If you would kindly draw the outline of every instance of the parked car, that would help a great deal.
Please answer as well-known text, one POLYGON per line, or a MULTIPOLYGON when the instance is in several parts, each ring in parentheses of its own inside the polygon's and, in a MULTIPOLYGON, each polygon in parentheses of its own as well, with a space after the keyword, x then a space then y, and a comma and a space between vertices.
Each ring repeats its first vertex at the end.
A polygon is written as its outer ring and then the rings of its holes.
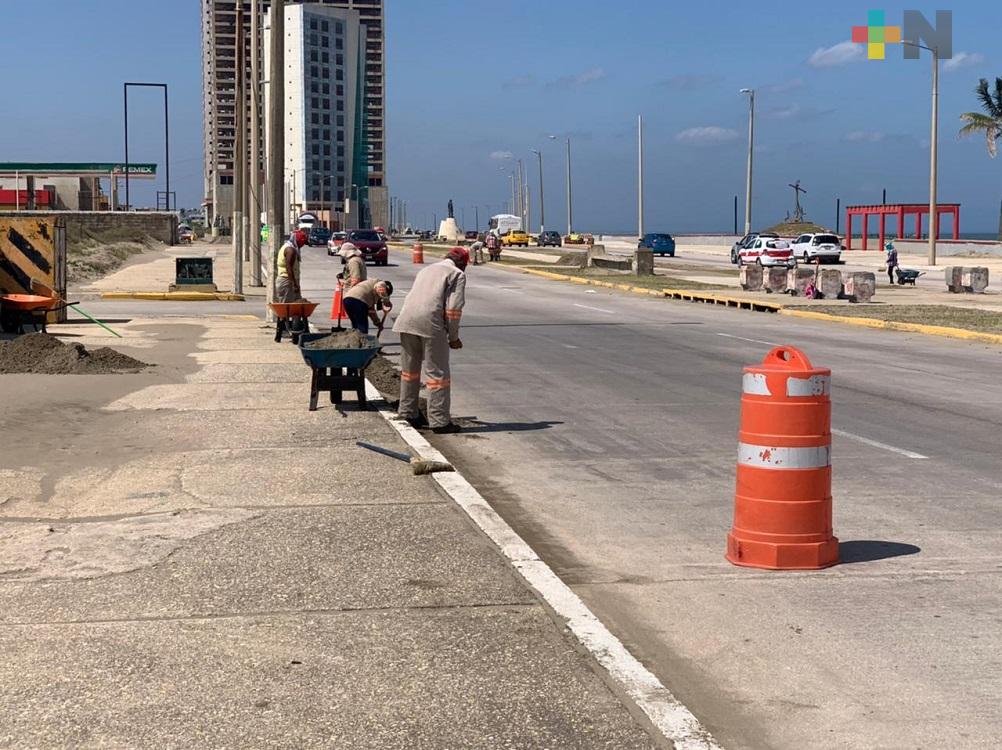
POLYGON ((801 235, 791 243, 794 259, 803 262, 812 262, 818 260, 823 263, 839 263, 841 259, 841 242, 837 235, 829 233, 809 233, 801 235))
POLYGON ((327 244, 328 250, 328 255, 332 256, 338 253, 342 244, 347 238, 347 232, 339 231, 331 234, 327 244))
POLYGON ((330 230, 324 227, 315 226, 308 231, 308 246, 326 246, 330 238, 331 234, 330 230))
POLYGON ((560 233, 556 231, 545 231, 538 235, 537 240, 538 247, 545 247, 550 246, 557 247, 561 247, 562 243, 562 239, 560 233))
POLYGON ((465 232, 465 239, 470 240, 477 240, 478 236, 478 232, 475 230, 470 230, 465 232))
POLYGON ((674 257, 675 253, 675 242, 672 236, 666 233, 646 233, 640 240, 638 244, 638 249, 649 249, 653 251, 653 254, 657 255, 674 257))
POLYGON ((186 244, 191 244, 195 238, 195 234, 191 227, 182 223, 178 228, 178 242, 186 244))
POLYGON ((731 251, 731 262, 734 264, 739 264, 739 254, 740 250, 751 246, 757 238, 761 237, 774 238, 778 238, 777 234, 770 232, 755 232, 747 234, 733 245, 731 251))
POLYGON ((778 266, 793 267, 795 263, 790 245, 786 240, 776 239, 764 236, 759 236, 747 247, 740 249, 738 256, 738 264, 743 265, 755 263, 765 267, 778 266))
POLYGON ((388 262, 388 250, 386 242, 379 233, 372 229, 355 229, 347 232, 347 241, 355 245, 363 254, 367 261, 372 261, 376 265, 386 266, 388 262))
POLYGON ((564 244, 571 245, 575 245, 586 244, 586 241, 583 235, 579 233, 569 233, 564 239, 564 244))
POLYGON ((528 234, 522 230, 513 229, 501 237, 502 246, 521 246, 528 247, 530 239, 528 234))

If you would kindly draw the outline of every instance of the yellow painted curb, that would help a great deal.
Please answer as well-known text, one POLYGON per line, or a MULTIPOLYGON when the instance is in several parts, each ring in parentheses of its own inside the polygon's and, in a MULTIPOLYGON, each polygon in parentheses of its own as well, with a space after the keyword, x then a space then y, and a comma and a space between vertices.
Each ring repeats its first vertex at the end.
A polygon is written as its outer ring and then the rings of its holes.
POLYGON ((893 330, 954 338, 964 340, 1002 345, 1002 334, 986 333, 951 327, 883 320, 878 319, 835 315, 791 308, 780 310, 782 314, 796 317, 842 323, 876 329, 893 330))
POLYGON ((105 292, 101 294, 101 299, 116 300, 131 299, 153 301, 244 301, 244 295, 227 292, 208 293, 204 292, 105 292))

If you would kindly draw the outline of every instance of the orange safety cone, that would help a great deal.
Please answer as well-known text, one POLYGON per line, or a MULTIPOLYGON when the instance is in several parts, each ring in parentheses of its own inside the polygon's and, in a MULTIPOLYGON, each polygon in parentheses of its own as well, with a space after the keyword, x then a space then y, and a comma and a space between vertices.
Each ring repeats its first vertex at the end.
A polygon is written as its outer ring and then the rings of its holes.
POLYGON ((777 347, 767 354, 761 365, 744 368, 733 528, 727 536, 726 559, 735 565, 780 570, 804 570, 825 568, 838 563, 838 542, 832 532, 830 370, 815 368, 804 353, 794 347, 777 347))
POLYGON ((412 264, 424 264, 423 255, 423 245, 420 243, 416 243, 412 249, 412 264))
POLYGON ((333 296, 330 317, 331 320, 337 320, 337 328, 341 330, 341 320, 347 317, 343 304, 343 284, 339 279, 333 296))

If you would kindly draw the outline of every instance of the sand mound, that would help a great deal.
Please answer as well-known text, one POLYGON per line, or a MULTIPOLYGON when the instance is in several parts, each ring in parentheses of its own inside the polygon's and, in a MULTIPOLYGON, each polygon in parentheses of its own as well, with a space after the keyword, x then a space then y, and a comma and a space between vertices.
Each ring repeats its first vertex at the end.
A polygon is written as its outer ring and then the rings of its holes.
POLYGON ((360 349, 371 348, 371 342, 356 330, 343 331, 345 332, 334 333, 305 343, 303 347, 309 349, 360 349))
POLYGON ((73 343, 67 344, 54 337, 44 333, 31 333, 0 343, 0 374, 32 373, 43 374, 107 374, 127 372, 138 372, 150 365, 104 346, 89 352, 82 344, 73 343))

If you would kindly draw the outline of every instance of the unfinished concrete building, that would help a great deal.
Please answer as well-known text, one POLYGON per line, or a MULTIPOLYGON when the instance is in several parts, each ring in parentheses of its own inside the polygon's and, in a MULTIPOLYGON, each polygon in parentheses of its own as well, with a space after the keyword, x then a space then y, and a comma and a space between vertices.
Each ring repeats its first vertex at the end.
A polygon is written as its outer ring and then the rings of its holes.
MULTIPOLYGON (((206 219, 218 226, 228 227, 233 213, 233 165, 236 130, 235 94, 236 82, 236 19, 238 6, 242 9, 244 59, 249 61, 251 12, 255 4, 249 0, 202 0, 203 80, 203 134, 206 219)), ((361 52, 357 59, 364 62, 364 70, 350 70, 350 77, 358 79, 361 132, 354 142, 365 151, 360 155, 349 155, 349 160, 358 165, 344 185, 326 194, 325 189, 338 184, 338 174, 322 182, 319 196, 335 219, 344 216, 346 196, 352 202, 354 217, 362 216, 373 225, 385 226, 388 222, 388 189, 386 183, 385 140, 385 83, 383 17, 383 0, 319 0, 311 5, 348 9, 358 14, 361 52)), ((265 133, 263 129, 257 146, 263 162, 265 133)), ((284 175, 289 196, 295 172, 284 175)), ((262 32, 260 56, 263 60, 268 35, 262 32)), ((263 15, 270 8, 270 0, 258 0, 263 15)), ((249 62, 243 72, 245 82, 250 79, 249 62)), ((343 65, 354 66, 356 60, 346 57, 343 65)), ((337 149, 336 135, 331 137, 330 148, 337 149)), ((301 195, 297 185, 297 194, 289 197, 293 204, 301 195)), ((302 208, 316 211, 308 201, 302 208)), ((259 100, 263 111, 266 91, 259 100)), ((286 5, 302 4, 294 0, 286 0, 286 5)), ((262 69, 262 77, 267 79, 267 72, 262 69)))

